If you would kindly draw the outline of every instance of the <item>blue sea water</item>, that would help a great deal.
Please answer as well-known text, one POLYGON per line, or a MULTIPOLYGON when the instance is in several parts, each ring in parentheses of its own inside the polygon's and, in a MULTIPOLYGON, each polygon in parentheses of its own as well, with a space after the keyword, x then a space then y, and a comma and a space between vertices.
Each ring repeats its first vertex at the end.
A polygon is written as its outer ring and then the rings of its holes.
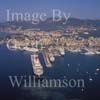
POLYGON ((31 90, 34 91, 33 94, 30 94, 30 92, 26 92, 23 90, 18 90, 18 88, 12 88, 8 76, 12 76, 17 75, 17 76, 26 75, 33 75, 32 65, 31 63, 30 54, 26 52, 18 51, 9 51, 6 47, 6 45, 0 45, 0 85, 0 89, 2 96, 2 97, 7 97, 12 99, 17 98, 14 100, 19 100, 21 97, 21 100, 31 100, 31 99, 28 98, 36 98, 32 100, 48 100, 51 98, 50 100, 60 100, 63 98, 63 100, 71 100, 68 98, 76 98, 84 100, 86 100, 82 98, 92 98, 90 97, 94 96, 94 98, 98 96, 99 99, 99 95, 97 94, 100 90, 100 72, 98 72, 98 75, 93 74, 96 72, 96 68, 100 68, 100 55, 88 56, 83 55, 79 54, 65 53, 67 54, 63 57, 56 57, 56 60, 53 65, 52 68, 48 68, 46 67, 41 54, 40 55, 41 62, 43 66, 44 70, 44 77, 57 78, 61 78, 64 76, 66 76, 68 78, 81 78, 85 79, 86 85, 84 92, 78 89, 61 89, 53 90, 45 89, 47 90, 42 89, 38 90, 38 89, 31 90), (88 80, 90 76, 93 78, 93 82, 89 82, 89 80, 88 80), (87 71, 90 74, 86 74, 87 71), (77 73, 77 69, 79 70, 77 73), (23 93, 25 95, 22 95, 23 93), (28 96, 26 95, 29 94, 28 96), (22 94, 21 93, 22 91, 22 94), (57 96, 58 95, 60 96, 57 96))
POLYGON ((76 53, 77 54, 70 53, 66 53, 66 55, 62 57, 56 57, 56 61, 53 63, 52 68, 47 68, 44 62, 42 55, 40 53, 39 55, 42 65, 43 65, 44 73, 43 77, 46 78, 63 78, 65 75, 67 79, 81 78, 85 80, 85 84, 86 86, 83 91, 80 89, 75 88, 71 89, 69 88, 51 89, 41 89, 43 88, 37 89, 33 89, 25 90, 17 88, 18 87, 12 88, 12 87, 10 82, 8 76, 12 76, 17 75, 17 76, 26 75, 34 75, 33 71, 30 57, 30 53, 21 51, 9 51, 6 46, 5 44, 1 45, 0 46, 0 97, 4 99, 0 99, 1 100, 5 100, 9 98, 11 100, 73 100, 71 99, 78 100, 99 100, 100 96, 99 97, 100 89, 100 72, 99 72, 95 75, 97 67, 98 68, 100 68, 100 55, 86 56, 82 54, 76 53), (94 81, 89 81, 90 76, 93 80, 94 81), (88 71, 88 75, 87 73, 88 71))

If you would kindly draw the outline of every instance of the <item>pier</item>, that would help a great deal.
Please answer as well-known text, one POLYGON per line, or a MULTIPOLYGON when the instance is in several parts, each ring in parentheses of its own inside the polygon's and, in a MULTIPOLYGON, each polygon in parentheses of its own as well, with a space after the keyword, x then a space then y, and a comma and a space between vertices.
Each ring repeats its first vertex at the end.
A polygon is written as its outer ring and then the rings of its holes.
POLYGON ((43 54, 42 52, 44 60, 47 67, 52 67, 52 65, 50 61, 48 53, 45 51, 43 51, 43 54))

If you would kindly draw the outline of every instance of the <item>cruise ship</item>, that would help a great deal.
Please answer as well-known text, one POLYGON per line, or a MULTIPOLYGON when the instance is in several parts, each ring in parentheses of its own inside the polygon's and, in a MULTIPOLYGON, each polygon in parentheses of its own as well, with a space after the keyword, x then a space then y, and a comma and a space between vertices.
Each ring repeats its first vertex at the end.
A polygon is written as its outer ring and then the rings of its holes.
POLYGON ((94 55, 95 53, 96 52, 89 51, 84 54, 86 55, 94 55))
POLYGON ((38 52, 38 49, 36 48, 30 48, 26 46, 23 48, 23 50, 31 52, 38 52))
POLYGON ((68 50, 73 53, 77 53, 81 52, 81 49, 71 49, 73 50, 68 50))
POLYGON ((95 55, 96 54, 94 50, 86 48, 82 48, 81 51, 82 51, 81 54, 90 55, 95 55))
POLYGON ((43 67, 40 62, 39 58, 37 54, 33 54, 35 55, 31 55, 32 66, 33 68, 34 74, 40 77, 42 74, 43 76, 43 67))
POLYGON ((51 62, 54 62, 55 60, 55 58, 53 54, 51 53, 49 53, 49 58, 51 62))
POLYGON ((63 57, 65 55, 65 51, 63 47, 60 47, 59 50, 60 53, 63 57))
POLYGON ((100 51, 95 51, 96 54, 100 54, 100 51))

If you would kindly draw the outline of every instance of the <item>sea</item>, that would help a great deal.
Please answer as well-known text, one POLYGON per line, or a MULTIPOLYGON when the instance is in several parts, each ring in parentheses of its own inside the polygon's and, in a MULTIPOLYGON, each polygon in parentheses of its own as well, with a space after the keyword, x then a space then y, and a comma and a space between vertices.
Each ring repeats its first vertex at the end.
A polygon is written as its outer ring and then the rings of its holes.
POLYGON ((84 79, 85 83, 85 87, 83 88, 31 88, 25 89, 21 87, 21 88, 16 87, 12 87, 11 83, 9 79, 9 76, 17 76, 19 77, 25 75, 32 75, 34 76, 30 55, 32 55, 28 52, 22 51, 15 50, 17 51, 11 51, 7 49, 6 44, 1 44, 0 47, 0 98, 1 98, 0 100, 4 100, 8 99, 13 100, 100 100, 100 71, 96 69, 100 69, 100 55, 86 55, 78 53, 74 53, 66 52, 67 53, 63 56, 60 56, 56 57, 54 64, 53 62, 51 68, 47 68, 44 61, 42 54, 39 54, 39 56, 42 66, 43 64, 44 73, 42 77, 43 78, 51 78, 49 79, 57 78, 62 79, 63 77, 67 79, 84 79))

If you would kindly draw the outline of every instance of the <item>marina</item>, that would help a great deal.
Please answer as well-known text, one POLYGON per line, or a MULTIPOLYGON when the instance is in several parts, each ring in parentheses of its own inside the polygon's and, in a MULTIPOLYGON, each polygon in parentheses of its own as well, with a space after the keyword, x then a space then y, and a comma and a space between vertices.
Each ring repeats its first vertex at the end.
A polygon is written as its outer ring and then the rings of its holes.
MULTIPOLYGON (((89 83, 89 85, 85 88, 90 89, 90 84, 91 86, 96 79, 98 83, 99 83, 100 75, 100 63, 99 61, 100 57, 99 55, 95 55, 88 57, 86 56, 88 55, 83 56, 83 54, 71 53, 66 53, 63 60, 61 59, 61 55, 60 57, 56 57, 55 63, 54 63, 53 67, 45 67, 44 69, 44 64, 43 66, 41 62, 40 64, 40 60, 44 61, 44 57, 43 59, 39 59, 39 54, 37 53, 32 53, 31 56, 28 54, 21 52, 18 50, 13 52, 9 52, 9 50, 5 47, 7 46, 1 46, 1 51, 5 51, 4 52, 0 52, 1 58, 2 59, 6 62, 4 63, 0 62, 2 66, 1 65, 2 76, 6 75, 7 77, 10 73, 11 72, 15 76, 17 71, 19 77, 21 75, 25 75, 27 74, 32 76, 35 74, 40 80, 40 77, 46 78, 49 77, 50 79, 58 77, 59 77, 61 80, 63 76, 64 78, 65 79, 69 77, 70 78, 80 78, 84 79, 86 84, 89 83), (38 57, 38 61, 35 60, 35 64, 34 61, 35 55, 37 59, 38 57), (16 63, 16 58, 20 58, 19 59, 16 63), (8 71, 7 69, 5 74, 5 68, 8 68, 8 71), (30 57, 32 57, 31 61, 30 62, 30 57), (13 56, 8 56, 11 55, 13 56), (10 63, 10 67, 9 65, 10 63), (32 66, 32 70, 31 68, 32 66), (12 72, 11 70, 12 68, 12 72), (34 72, 34 74, 32 73, 34 72), (40 67, 37 67, 38 66, 40 67), (33 72, 32 71, 33 69, 33 72)), ((68 88, 61 93, 64 94, 66 90, 67 93, 68 92, 68 88)), ((45 92, 48 93, 46 92, 50 91, 50 96, 52 92, 52 89, 49 90, 45 92)), ((36 92, 36 88, 35 88, 34 93, 32 89, 32 92, 34 94, 36 92)), ((2 80, 7 79, 4 77, 2 77, 2 80)), ((38 89, 37 92, 41 93, 40 92, 40 89, 38 89)), ((100 86, 98 85, 100 84, 95 84, 95 86, 100 86)), ((83 90, 82 88, 82 94, 85 90, 85 89, 83 90)), ((7 83, 7 81, 5 81, 4 84, 7 83)), ((80 90, 81 93, 81 89, 77 90, 78 91, 80 90)), ((11 97, 13 92, 12 90, 11 97)), ((9 93, 8 89, 7 88, 8 93, 9 93)), ((88 92, 91 92, 92 88, 91 90, 88 92)), ((25 92, 26 94, 27 96, 27 92, 25 92)), ((97 89, 96 87, 95 92, 97 89)), ((48 54, 50 53, 48 52, 47 52, 48 54)), ((4 86, 6 85, 2 85, 4 86)), ((7 85, 5 86, 7 87, 7 85)), ((24 89, 23 91, 25 91, 24 89)), ((37 79, 36 80, 37 82, 37 79)), ((16 91, 15 92, 16 94, 16 91)))
POLYGON ((14 44, 12 46, 10 42, 13 40, 9 40, 9 41, 6 45, 9 50, 14 50, 12 51, 18 50, 30 52, 31 53, 30 57, 31 55, 31 61, 34 74, 40 77, 44 73, 43 66, 40 61, 38 54, 39 53, 41 53, 43 56, 44 61, 47 68, 51 68, 53 63, 54 61, 55 63, 55 57, 57 56, 61 56, 59 57, 63 56, 68 52, 75 53, 73 54, 78 53, 83 54, 87 56, 98 55, 100 54, 100 52, 98 50, 94 49, 83 48, 83 50, 79 49, 80 48, 74 49, 72 48, 68 49, 60 46, 54 47, 48 47, 46 51, 46 48, 39 49, 38 47, 38 43, 37 41, 35 47, 24 46, 22 47, 18 45, 17 46, 16 40, 14 40, 14 44))

